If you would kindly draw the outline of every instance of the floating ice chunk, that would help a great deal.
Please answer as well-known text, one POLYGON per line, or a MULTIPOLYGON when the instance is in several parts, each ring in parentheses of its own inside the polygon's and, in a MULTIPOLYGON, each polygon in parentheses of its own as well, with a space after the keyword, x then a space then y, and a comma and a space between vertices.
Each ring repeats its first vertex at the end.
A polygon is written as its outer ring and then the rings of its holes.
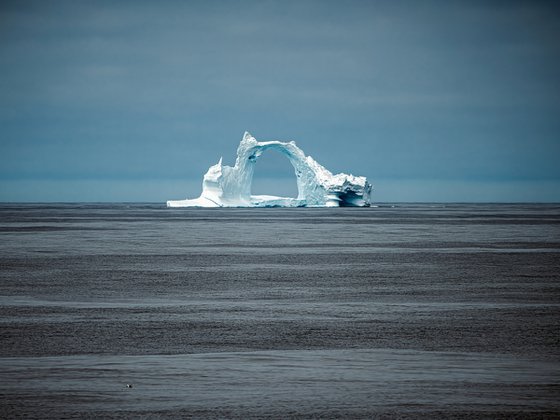
POLYGON ((274 141, 258 142, 250 133, 245 132, 237 150, 237 158, 233 167, 222 164, 222 159, 216 164, 210 167, 204 176, 201 196, 195 199, 177 200, 171 200, 167 202, 167 207, 328 207, 351 206, 361 207, 369 206, 372 186, 364 176, 355 176, 342 173, 334 175, 309 156, 305 156, 304 152, 293 141, 287 142, 274 141), (298 193, 298 198, 290 198, 260 195, 251 196, 251 187, 255 164, 261 154, 268 149, 275 149, 287 157, 294 168, 297 181, 298 193))

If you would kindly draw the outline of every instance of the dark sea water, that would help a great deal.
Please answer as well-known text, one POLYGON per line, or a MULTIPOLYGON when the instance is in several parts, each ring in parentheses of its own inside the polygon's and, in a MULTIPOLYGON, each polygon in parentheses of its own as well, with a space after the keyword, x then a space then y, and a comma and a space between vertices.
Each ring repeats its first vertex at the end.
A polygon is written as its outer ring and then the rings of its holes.
POLYGON ((168 209, 158 204, 0 204, 0 418, 162 418, 166 417, 287 418, 560 418, 560 205, 473 205, 403 204, 363 209, 168 209))

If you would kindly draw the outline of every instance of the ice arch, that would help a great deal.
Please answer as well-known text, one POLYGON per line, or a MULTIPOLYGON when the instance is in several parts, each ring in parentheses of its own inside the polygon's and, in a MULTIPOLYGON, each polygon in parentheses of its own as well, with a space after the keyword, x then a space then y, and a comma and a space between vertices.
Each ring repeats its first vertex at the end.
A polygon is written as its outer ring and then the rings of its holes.
POLYGON ((309 156, 305 156, 304 152, 293 141, 287 142, 274 141, 258 142, 250 133, 245 132, 237 150, 237 157, 234 167, 222 165, 222 159, 215 165, 209 168, 203 179, 203 190, 201 195, 198 199, 171 201, 167 202, 168 207, 188 207, 192 206, 209 207, 251 207, 284 206, 289 207, 302 206, 325 207, 350 206, 368 206, 370 202, 371 187, 366 178, 343 174, 334 175, 309 156), (270 196, 251 196, 251 188, 254 170, 256 162, 263 152, 269 149, 275 149, 288 158, 294 169, 297 181, 298 195, 296 199, 270 196))

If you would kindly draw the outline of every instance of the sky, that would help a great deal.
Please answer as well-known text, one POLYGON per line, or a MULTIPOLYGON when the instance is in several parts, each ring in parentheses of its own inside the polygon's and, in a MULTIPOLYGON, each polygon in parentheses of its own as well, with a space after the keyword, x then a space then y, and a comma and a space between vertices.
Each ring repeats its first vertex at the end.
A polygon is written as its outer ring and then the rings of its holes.
MULTIPOLYGON (((222 156, 225 164, 234 164, 236 148, 246 130, 260 140, 291 140, 329 170, 366 176, 374 186, 374 202, 560 202, 560 3, 532 1, 358 1, 354 0, 202 1, 0 1, 0 201, 130 201, 153 202, 198 197, 204 172, 222 156)), ((253 185, 253 193, 297 196, 295 176, 288 161, 272 150, 258 160, 253 185)))

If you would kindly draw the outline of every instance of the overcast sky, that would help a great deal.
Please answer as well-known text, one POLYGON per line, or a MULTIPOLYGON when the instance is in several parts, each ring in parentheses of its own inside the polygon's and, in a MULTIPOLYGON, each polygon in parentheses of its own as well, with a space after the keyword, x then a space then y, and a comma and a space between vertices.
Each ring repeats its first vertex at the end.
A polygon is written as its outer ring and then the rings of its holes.
MULTIPOLYGON (((331 171, 366 175, 374 185, 374 201, 560 201, 560 7, 557 2, 473 1, 175 1, 1 1, 0 9, 0 201, 161 201, 199 196, 203 173, 222 156, 225 164, 234 164, 235 151, 245 129, 259 140, 295 140, 302 149, 331 171)), ((257 164, 254 186, 255 193, 296 195, 295 177, 288 161, 270 151, 257 164)))

